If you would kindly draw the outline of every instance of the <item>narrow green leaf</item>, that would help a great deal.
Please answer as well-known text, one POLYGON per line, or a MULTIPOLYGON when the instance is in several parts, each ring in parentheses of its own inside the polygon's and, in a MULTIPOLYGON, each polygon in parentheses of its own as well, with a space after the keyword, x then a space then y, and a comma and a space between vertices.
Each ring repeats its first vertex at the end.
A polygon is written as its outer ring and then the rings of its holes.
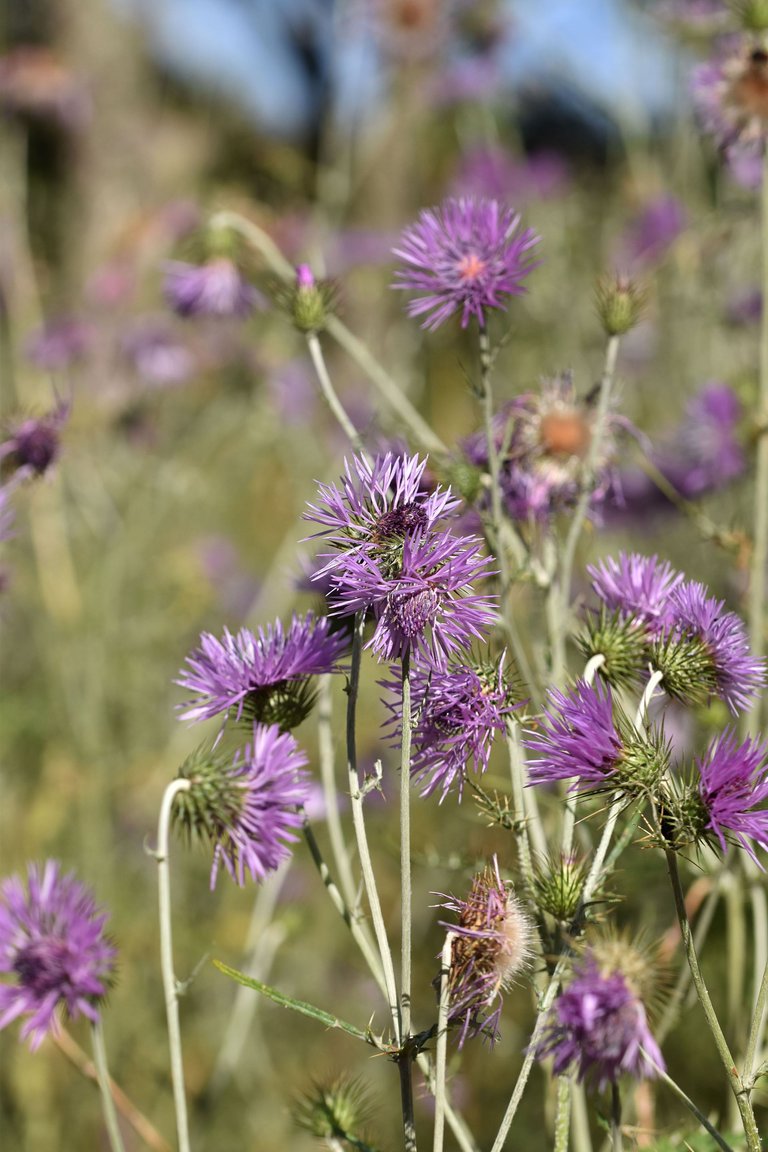
POLYGON ((224 964, 217 960, 213 960, 215 967, 237 982, 264 995, 280 1006, 292 1009, 323 1024, 325 1027, 341 1029, 350 1035, 367 1043, 373 1043, 370 1034, 311 1004, 285 995, 276 989, 224 964))

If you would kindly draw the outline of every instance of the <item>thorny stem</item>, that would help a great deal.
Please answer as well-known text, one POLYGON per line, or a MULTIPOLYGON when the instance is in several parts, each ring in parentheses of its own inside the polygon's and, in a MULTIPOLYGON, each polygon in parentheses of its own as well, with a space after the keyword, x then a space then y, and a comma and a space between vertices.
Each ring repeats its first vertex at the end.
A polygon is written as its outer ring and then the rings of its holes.
POLYGON ((572 1081, 566 1076, 558 1076, 557 1081, 557 1098, 553 1152, 568 1152, 569 1144, 571 1105, 571 1097, 572 1081))
MULTIPOLYGON (((760 346, 759 392, 755 412, 758 435, 755 486, 755 512, 753 546, 751 560, 748 609, 750 640, 753 655, 757 658, 763 657, 765 650, 766 574, 768 563, 768 305, 763 307, 760 346)), ((761 200, 762 226, 763 298, 768 301, 768 152, 764 158, 761 200)), ((747 718, 747 733, 755 736, 760 729, 761 713, 761 697, 757 696, 747 718)))
POLYGON ((561 686, 565 679, 566 671, 565 646, 572 577, 577 546, 589 509, 598 462, 605 434, 605 428, 610 402, 619 348, 619 337, 613 334, 608 341, 595 418, 594 429, 583 470, 581 492, 563 548, 560 566, 559 577, 553 580, 549 596, 556 608, 552 615, 551 634, 553 675, 555 686, 561 686))
POLYGON ((700 968, 686 909, 675 852, 666 846, 665 852, 684 948, 697 994, 738 1106, 746 1138, 748 1152, 761 1152, 761 1143, 753 1110, 750 1100, 750 1089, 746 1087, 738 1071, 719 1022, 700 968))
POLYGON ((435 1109, 433 1143, 433 1152, 442 1152, 444 1139, 444 1126, 447 1046, 449 995, 449 981, 454 934, 449 931, 446 936, 441 955, 440 981, 435 1062, 435 1109))
POLYGON ((335 418, 357 453, 365 458, 366 454, 359 434, 341 402, 331 380, 323 354, 321 345, 317 333, 307 333, 306 339, 308 348, 322 392, 335 418))
POLYGON ((191 788, 190 780, 180 778, 173 781, 167 786, 162 800, 158 826, 157 845, 155 854, 158 868, 158 880, 161 964, 166 1010, 175 1111, 179 1152, 190 1152, 188 1124, 178 1007, 178 987, 174 972, 172 934, 170 877, 169 864, 169 837, 171 813, 176 796, 191 788))
POLYGON ((110 1084, 102 1022, 100 1015, 97 1020, 92 1023, 92 1040, 95 1066, 102 1103, 103 1113, 112 1152, 125 1152, 110 1084))
MULTIPOLYGON (((414 437, 426 451, 447 457, 448 448, 421 416, 395 381, 370 352, 366 345, 361 341, 335 316, 329 316, 326 323, 326 329, 333 338, 351 357, 366 374, 387 404, 410 430, 414 437)), ((253 222, 234 212, 225 211, 216 214, 211 221, 212 226, 228 227, 239 232, 250 245, 261 254, 274 273, 287 283, 292 283, 295 277, 295 270, 268 234, 253 222)))
POLYGON ((355 616, 348 687, 347 720, 346 724, 347 762, 352 817, 364 886, 369 904, 376 942, 378 947, 396 1042, 400 1043, 402 1037, 395 973, 368 844, 363 811, 363 795, 361 791, 357 765, 356 736, 356 712, 360 670, 364 613, 358 612, 355 616))
POLYGON ((401 979, 400 1012, 402 1048, 398 1062, 400 1072, 405 1142, 406 1152, 415 1152, 416 1142, 413 1109, 412 1076, 412 1054, 409 1043, 411 1036, 412 911, 410 813, 411 755, 412 731, 410 665, 410 653, 407 648, 402 658, 401 673, 402 699, 400 783, 400 854, 401 876, 401 979))
MULTIPOLYGON (((119 1112, 131 1126, 144 1143, 155 1152, 172 1152, 171 1146, 113 1079, 109 1078, 109 1084, 112 1097, 119 1112)), ((52 1040, 67 1060, 86 1078, 98 1084, 98 1077, 96 1067, 65 1028, 61 1026, 52 1036, 52 1040)))
POLYGON ((622 1109, 620 1091, 618 1084, 614 1081, 611 1086, 611 1144, 612 1152, 623 1152, 623 1142, 621 1124, 622 1109))

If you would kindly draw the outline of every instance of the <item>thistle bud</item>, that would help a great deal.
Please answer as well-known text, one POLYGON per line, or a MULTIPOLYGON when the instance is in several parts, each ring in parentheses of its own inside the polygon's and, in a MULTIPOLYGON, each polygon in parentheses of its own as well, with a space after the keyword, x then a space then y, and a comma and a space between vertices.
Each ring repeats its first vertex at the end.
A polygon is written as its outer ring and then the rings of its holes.
POLYGON ((335 286, 329 281, 317 280, 308 264, 302 264, 297 267, 295 281, 292 286, 282 290, 279 294, 280 301, 291 317, 296 328, 301 332, 307 334, 315 333, 324 329, 329 315, 334 311, 336 296, 335 286))
POLYGON ((607 335, 612 336, 623 335, 637 325, 647 298, 647 292, 628 277, 622 274, 602 277, 596 286, 596 303, 597 311, 607 335))
POLYGON ((749 32, 761 33, 768 30, 768 0, 735 0, 733 7, 744 29, 749 32))
POLYGON ((339 1141, 348 1142, 358 1149, 370 1147, 359 1136, 368 1111, 364 1088, 359 1081, 340 1076, 326 1085, 316 1081, 307 1093, 296 1100, 292 1109, 293 1118, 297 1125, 319 1139, 326 1141, 331 1145, 339 1141))
POLYGON ((583 890, 588 870, 586 861, 572 854, 560 854, 550 858, 538 867, 534 879, 534 890, 537 909, 555 919, 558 923, 570 925, 574 921, 579 910, 583 890))

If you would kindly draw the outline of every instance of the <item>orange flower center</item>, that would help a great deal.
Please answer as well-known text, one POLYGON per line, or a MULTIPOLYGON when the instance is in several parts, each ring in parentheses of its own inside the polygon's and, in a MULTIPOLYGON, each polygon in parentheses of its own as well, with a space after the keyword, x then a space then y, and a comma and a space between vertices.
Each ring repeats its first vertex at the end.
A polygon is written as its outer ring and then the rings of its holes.
POLYGON ((591 440, 591 429, 581 414, 574 412, 551 412, 542 417, 540 425, 540 438, 542 446, 547 453, 565 457, 574 456, 585 457, 591 440))
POLYGON ((467 281, 471 281, 477 279, 482 273, 486 266, 485 262, 474 253, 470 253, 460 259, 458 266, 458 270, 461 278, 467 281))

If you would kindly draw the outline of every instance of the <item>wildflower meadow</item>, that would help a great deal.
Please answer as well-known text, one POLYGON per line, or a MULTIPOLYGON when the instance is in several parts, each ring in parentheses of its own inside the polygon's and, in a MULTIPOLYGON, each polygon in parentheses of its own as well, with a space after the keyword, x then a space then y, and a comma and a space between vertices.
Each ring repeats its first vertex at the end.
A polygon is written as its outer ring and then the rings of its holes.
POLYGON ((333 1152, 763 1152, 768 1146, 768 257, 768 4, 763 0, 621 0, 534 13, 526 0, 298 0, 129 3, 9 0, 0 23, 0 1146, 4 1152, 204 1152, 325 1148, 333 1152), (566 64, 580 44, 588 62, 576 80, 566 64))

